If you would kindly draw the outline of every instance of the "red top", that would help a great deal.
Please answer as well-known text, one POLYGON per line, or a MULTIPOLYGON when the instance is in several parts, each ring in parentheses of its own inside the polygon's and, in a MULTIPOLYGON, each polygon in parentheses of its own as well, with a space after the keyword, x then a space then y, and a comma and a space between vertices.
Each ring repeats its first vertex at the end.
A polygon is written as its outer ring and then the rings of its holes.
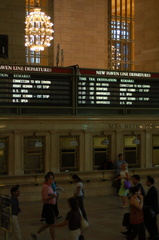
POLYGON ((139 209, 132 205, 131 207, 130 218, 130 223, 133 224, 140 224, 144 222, 144 218, 143 211, 142 209, 139 209))

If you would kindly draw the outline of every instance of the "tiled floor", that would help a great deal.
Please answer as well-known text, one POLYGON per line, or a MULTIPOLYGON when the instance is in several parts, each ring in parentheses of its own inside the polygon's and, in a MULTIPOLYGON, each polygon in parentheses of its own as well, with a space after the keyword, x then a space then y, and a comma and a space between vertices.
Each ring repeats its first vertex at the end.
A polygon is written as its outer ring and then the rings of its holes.
MULTIPOLYGON (((85 235, 85 240, 121 240, 126 238, 119 232, 125 229, 121 225, 123 214, 129 209, 122 209, 120 199, 117 197, 114 196, 110 197, 93 197, 85 198, 85 208, 89 219, 90 227, 86 230, 85 235)), ((19 220, 22 230, 23 240, 27 240, 31 239, 30 233, 35 232, 39 227, 41 223, 40 220, 40 216, 41 212, 42 204, 41 202, 22 202, 21 207, 22 211, 19 216, 19 220)), ((69 235, 67 227, 66 227, 56 229, 56 240, 69 240, 69 235)), ((59 199, 59 205, 60 213, 64 218, 68 210, 67 201, 63 199, 59 199)), ((49 233, 49 230, 46 230, 39 236, 39 240, 51 240, 49 233)), ((0 228, 0 240, 5 239, 4 231, 0 228)), ((63 220, 60 218, 59 222, 63 220)), ((15 240, 14 238, 11 239, 15 240)))

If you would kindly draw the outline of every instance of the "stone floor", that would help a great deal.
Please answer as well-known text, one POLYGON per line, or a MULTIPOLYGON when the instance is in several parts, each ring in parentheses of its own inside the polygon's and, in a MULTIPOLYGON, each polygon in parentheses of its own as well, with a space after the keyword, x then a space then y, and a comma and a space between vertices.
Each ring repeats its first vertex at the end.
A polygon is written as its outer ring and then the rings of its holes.
MULTIPOLYGON (((110 197, 85 197, 85 208, 89 219, 90 227, 86 230, 85 235, 85 240, 121 240, 126 238, 120 233, 124 229, 121 224, 123 215, 129 209, 122 209, 120 199, 117 197, 114 196, 110 197)), ((40 215, 42 206, 42 202, 22 202, 21 205, 22 212, 20 213, 19 218, 20 225, 22 230, 23 240, 27 240, 31 239, 30 233, 35 232, 39 227, 41 223, 40 220, 40 215)), ((56 240, 69 240, 69 235, 67 227, 65 227, 56 229, 56 240)), ((60 213, 64 218, 68 210, 67 200, 63 199, 59 199, 59 207, 60 213)), ((51 240, 49 233, 49 230, 45 230, 39 237, 39 240, 51 240)), ((0 240, 6 239, 4 230, 0 229, 0 240)), ((63 220, 61 218, 58 222, 63 220)), ((12 240, 16 240, 13 237, 12 240)))

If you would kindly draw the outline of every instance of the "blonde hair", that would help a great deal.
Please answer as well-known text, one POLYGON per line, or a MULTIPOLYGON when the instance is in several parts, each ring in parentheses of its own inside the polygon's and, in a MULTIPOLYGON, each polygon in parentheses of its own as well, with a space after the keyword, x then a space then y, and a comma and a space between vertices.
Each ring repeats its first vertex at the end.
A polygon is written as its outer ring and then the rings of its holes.
POLYGON ((121 164, 124 165, 127 170, 128 168, 128 163, 125 162, 121 164))

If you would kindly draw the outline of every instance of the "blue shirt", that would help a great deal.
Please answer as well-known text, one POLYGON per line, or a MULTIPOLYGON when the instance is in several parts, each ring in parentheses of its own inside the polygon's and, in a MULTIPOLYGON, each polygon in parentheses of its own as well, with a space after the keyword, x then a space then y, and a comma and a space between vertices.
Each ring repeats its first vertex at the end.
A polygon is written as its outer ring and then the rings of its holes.
POLYGON ((123 160, 121 162, 119 159, 116 163, 116 171, 117 175, 119 175, 121 170, 121 166, 123 163, 127 163, 123 160))
POLYGON ((51 185, 54 192, 56 192, 57 186, 56 187, 56 182, 53 182, 51 185))

